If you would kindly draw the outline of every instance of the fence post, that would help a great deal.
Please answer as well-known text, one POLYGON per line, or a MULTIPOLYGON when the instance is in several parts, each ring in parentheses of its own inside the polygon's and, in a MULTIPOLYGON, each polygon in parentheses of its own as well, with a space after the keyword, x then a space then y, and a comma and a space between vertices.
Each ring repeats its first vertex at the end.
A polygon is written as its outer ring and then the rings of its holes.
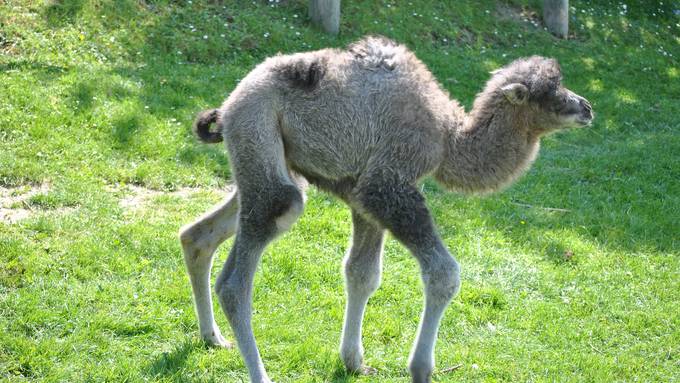
POLYGON ((567 38, 568 34, 568 23, 569 19, 568 14, 569 8, 569 4, 568 0, 543 0, 543 15, 544 21, 549 31, 556 36, 563 38, 567 38))
POLYGON ((337 35, 339 31, 340 15, 340 0, 309 0, 309 15, 313 23, 322 27, 328 34, 337 35))

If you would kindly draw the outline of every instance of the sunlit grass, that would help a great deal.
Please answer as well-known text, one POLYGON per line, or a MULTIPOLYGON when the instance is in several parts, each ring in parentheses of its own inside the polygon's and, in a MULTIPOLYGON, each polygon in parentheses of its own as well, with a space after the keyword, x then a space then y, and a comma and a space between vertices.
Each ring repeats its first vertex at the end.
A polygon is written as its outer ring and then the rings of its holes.
MULTIPOLYGON (((189 129, 197 111, 220 104, 242 77, 267 55, 344 45, 368 33, 381 34, 410 45, 450 93, 468 107, 491 71, 518 57, 539 54, 559 59, 567 86, 591 100, 597 117, 593 127, 548 137, 536 165, 518 184, 500 194, 483 198, 449 194, 427 179, 422 187, 446 245, 462 264, 463 287, 444 317, 437 347, 437 371, 461 366, 435 375, 435 381, 574 381, 678 381, 680 274, 678 222, 680 215, 680 165, 678 57, 678 24, 670 5, 571 2, 571 39, 558 41, 543 30, 537 1, 409 2, 344 1, 340 37, 326 37, 308 24, 305 1, 206 2, 66 1, 11 1, 0 8, 0 213, 22 210, 0 224, 0 380, 42 382, 65 381, 247 381, 247 372, 237 351, 208 349, 200 341, 177 235, 177 229, 222 199, 231 174, 223 147, 198 144, 189 129)), ((364 334, 367 363, 378 369, 376 377, 347 376, 337 354, 345 298, 339 264, 349 240, 350 214, 335 198, 311 189, 305 213, 289 233, 268 248, 256 278, 254 327, 266 365, 277 382, 409 382, 405 364, 423 303, 417 265, 404 248, 391 238, 386 242, 383 284, 368 305, 364 334)), ((218 252, 214 274, 225 259, 230 240, 218 252)), ((224 316, 216 317, 226 335, 231 336, 224 316)))

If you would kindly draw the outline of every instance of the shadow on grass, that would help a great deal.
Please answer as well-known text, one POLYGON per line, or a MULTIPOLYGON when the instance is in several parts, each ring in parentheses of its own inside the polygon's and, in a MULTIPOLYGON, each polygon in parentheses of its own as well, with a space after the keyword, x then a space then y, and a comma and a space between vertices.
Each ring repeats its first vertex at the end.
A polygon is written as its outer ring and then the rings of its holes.
POLYGON ((195 351, 204 350, 206 347, 204 343, 196 340, 187 339, 182 343, 175 347, 175 349, 169 352, 164 352, 156 357, 147 367, 145 371, 147 375, 155 378, 158 377, 166 377, 174 375, 181 370, 186 364, 188 357, 195 351))
POLYGON ((63 66, 41 63, 33 61, 23 59, 19 59, 0 64, 0 72, 4 72, 12 70, 33 70, 40 71, 53 76, 57 74, 65 73, 68 68, 63 66))
POLYGON ((347 383, 356 381, 359 375, 348 372, 339 358, 335 364, 334 369, 326 378, 329 382, 338 383, 347 383))
POLYGON ((74 22, 82 10, 85 4, 85 0, 54 0, 46 2, 45 15, 46 19, 53 25, 62 25, 74 22))
POLYGON ((155 327, 149 324, 133 323, 125 323, 119 322, 112 321, 108 322, 104 322, 101 327, 110 331, 116 336, 121 337, 133 337, 147 334, 155 331, 155 327))
POLYGON ((369 374, 355 373, 348 371, 345 367, 342 361, 338 355, 333 366, 329 366, 327 373, 323 378, 323 382, 342 383, 347 383, 367 380, 376 381, 387 381, 398 377, 400 378, 409 379, 410 377, 405 368, 400 371, 395 372, 391 372, 386 376, 381 377, 379 370, 369 374))
POLYGON ((138 133, 142 125, 137 111, 130 111, 118 116, 112 121, 113 129, 112 135, 118 145, 115 147, 123 149, 127 147, 134 135, 138 133))
POLYGON ((349 374, 343 366, 337 366, 330 377, 330 382, 337 383, 347 383, 352 382, 356 380, 356 375, 349 374))

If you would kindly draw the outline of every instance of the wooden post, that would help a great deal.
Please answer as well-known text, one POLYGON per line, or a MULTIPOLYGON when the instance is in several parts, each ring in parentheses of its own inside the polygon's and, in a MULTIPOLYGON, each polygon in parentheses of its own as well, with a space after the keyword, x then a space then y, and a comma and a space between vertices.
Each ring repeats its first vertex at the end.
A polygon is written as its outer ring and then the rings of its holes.
POLYGON ((543 0, 543 16, 545 24, 550 32, 555 35, 562 38, 567 38, 568 34, 568 17, 569 4, 568 0, 543 0))
POLYGON ((333 35, 337 35, 339 31, 340 15, 340 0, 309 0, 309 15, 313 23, 320 26, 328 33, 333 35))

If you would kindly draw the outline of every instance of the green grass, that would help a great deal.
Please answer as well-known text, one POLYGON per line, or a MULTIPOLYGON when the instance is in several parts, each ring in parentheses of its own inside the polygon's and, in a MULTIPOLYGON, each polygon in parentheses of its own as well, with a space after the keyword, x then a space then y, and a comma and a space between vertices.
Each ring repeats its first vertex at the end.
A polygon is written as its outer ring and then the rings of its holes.
MULTIPOLYGON (((593 127, 547 138, 533 170, 512 188, 496 196, 467 198, 444 192, 428 179, 423 187, 443 238, 462 265, 463 287, 443 319, 436 354, 438 371, 461 364, 455 371, 435 374, 436 382, 539 382, 680 381, 680 141, 678 116, 680 112, 680 21, 671 4, 654 6, 604 1, 572 1, 572 40, 556 40, 535 24, 539 1, 492 2, 343 1, 342 36, 331 39, 308 25, 305 1, 202 2, 73 0, 7 1, 0 5, 0 179, 2 199, 15 198, 6 211, 24 211, 28 218, 0 223, 0 380, 13 382, 148 381, 248 381, 244 365, 237 351, 208 349, 199 342, 190 289, 176 235, 178 229, 221 199, 231 174, 223 147, 197 144, 189 129, 197 111, 218 105, 252 67, 271 54, 343 45, 368 33, 382 34, 409 45, 453 95, 468 107, 492 70, 520 56, 539 54, 558 58, 568 87, 591 100, 598 117, 593 127)), ((386 243, 383 285, 369 303, 364 334, 367 362, 379 371, 376 377, 356 377, 345 374, 337 353, 344 301, 340 262, 347 245, 350 228, 348 209, 330 196, 311 190, 305 213, 291 231, 268 249, 256 278, 254 327, 271 378, 279 382, 409 382, 405 366, 421 308, 422 295, 417 265, 393 238, 386 243)), ((219 250, 217 264, 223 263, 230 241, 219 250)), ((217 321, 231 338, 225 318, 219 313, 217 321)))

